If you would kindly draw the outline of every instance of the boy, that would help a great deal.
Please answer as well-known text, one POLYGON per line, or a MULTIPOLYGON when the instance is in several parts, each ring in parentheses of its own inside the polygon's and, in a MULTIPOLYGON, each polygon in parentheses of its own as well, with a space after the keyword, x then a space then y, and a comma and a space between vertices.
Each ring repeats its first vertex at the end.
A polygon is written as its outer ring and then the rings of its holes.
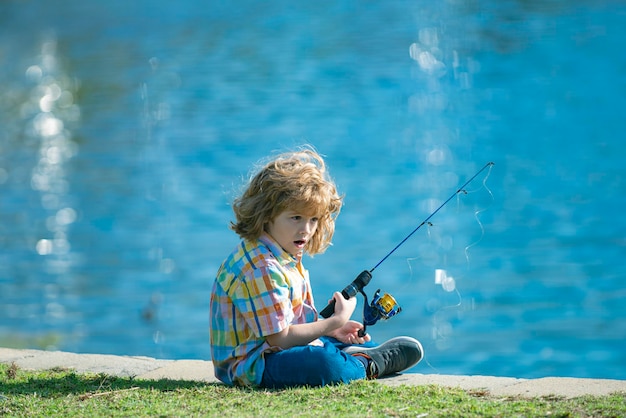
POLYGON ((356 379, 375 378, 405 370, 418 363, 424 355, 419 341, 409 337, 396 337, 379 346, 374 346, 369 335, 358 336, 363 324, 349 320, 356 306, 356 298, 345 299, 339 291, 334 293, 335 313, 327 319, 320 319, 314 304, 308 272, 302 265, 302 257, 305 252, 312 256, 324 252, 331 242, 335 220, 342 206, 342 200, 327 172, 323 159, 312 149, 305 150, 280 155, 268 163, 252 178, 245 191, 232 203, 236 220, 230 227, 243 239, 220 267, 213 287, 210 305, 210 332, 212 359, 217 379, 229 385, 275 388, 298 386, 322 386, 328 384, 346 383, 356 379))

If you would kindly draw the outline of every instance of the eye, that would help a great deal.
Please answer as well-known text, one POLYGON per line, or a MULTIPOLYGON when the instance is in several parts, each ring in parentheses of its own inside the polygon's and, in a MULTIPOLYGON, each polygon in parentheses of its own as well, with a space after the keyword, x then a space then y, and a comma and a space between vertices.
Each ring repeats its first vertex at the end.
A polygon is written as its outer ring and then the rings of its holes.
POLYGON ((299 215, 295 215, 290 218, 295 221, 299 221, 302 217, 299 215))

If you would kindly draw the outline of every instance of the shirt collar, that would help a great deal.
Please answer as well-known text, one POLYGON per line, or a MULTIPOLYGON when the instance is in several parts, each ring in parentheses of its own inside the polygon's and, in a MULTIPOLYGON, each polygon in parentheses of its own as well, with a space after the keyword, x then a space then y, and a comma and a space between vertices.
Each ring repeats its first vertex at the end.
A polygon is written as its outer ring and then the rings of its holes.
POLYGON ((297 264, 298 260, 292 255, 286 251, 271 237, 267 233, 263 233, 259 239, 263 244, 267 246, 279 263, 282 265, 291 264, 289 263, 297 264))

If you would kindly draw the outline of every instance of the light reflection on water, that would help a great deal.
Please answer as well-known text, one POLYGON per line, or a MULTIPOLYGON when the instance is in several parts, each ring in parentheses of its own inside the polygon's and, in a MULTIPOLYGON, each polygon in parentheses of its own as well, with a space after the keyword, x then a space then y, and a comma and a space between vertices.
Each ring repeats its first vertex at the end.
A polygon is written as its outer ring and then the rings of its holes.
POLYGON ((622 120, 608 109, 622 108, 625 93, 619 82, 624 59, 615 53, 622 34, 624 10, 605 5, 574 8, 564 1, 547 8, 535 2, 417 4, 400 1, 355 10, 350 2, 337 2, 329 11, 316 4, 293 6, 286 16, 276 3, 263 9, 198 7, 193 0, 182 2, 176 12, 139 2, 116 9, 102 4, 64 9, 41 5, 41 14, 8 1, 2 5, 13 18, 0 21, 1 102, 0 203, 0 344, 176 358, 208 358, 207 308, 211 279, 236 238, 226 227, 231 217, 229 202, 252 164, 273 151, 310 141, 325 155, 346 200, 331 250, 306 263, 316 283, 317 304, 378 260, 488 160, 497 163, 487 181, 477 179, 376 271, 370 294, 378 286, 394 295, 403 307, 403 313, 370 329, 377 340, 407 332, 423 340, 428 360, 415 371, 532 377, 549 374, 622 378, 625 294, 620 283, 626 235, 619 217, 625 178, 617 139, 622 120), (22 29, 21 21, 40 21, 41 33, 22 29), (6 35, 13 30, 23 35, 17 47, 6 35), (56 36, 42 29, 55 26, 56 36))
MULTIPOLYGON (((34 161, 28 181, 25 177, 23 185, 28 185, 35 192, 15 220, 24 224, 27 236, 10 234, 10 238, 26 246, 20 250, 42 257, 26 269, 40 269, 41 273, 21 284, 40 296, 31 295, 23 300, 10 293, 20 293, 21 289, 9 287, 4 295, 10 294, 6 301, 6 315, 10 319, 19 321, 24 318, 36 318, 53 327, 70 319, 66 314, 66 308, 60 295, 72 291, 71 273, 80 257, 71 249, 70 228, 77 219, 76 199, 71 194, 71 174, 68 169, 68 164, 78 151, 78 146, 72 139, 71 127, 80 121, 80 108, 73 100, 78 88, 78 82, 65 73, 58 59, 56 38, 51 35, 47 35, 33 64, 23 69, 24 81, 13 86, 25 98, 17 110, 18 122, 9 119, 5 122, 19 125, 23 130, 18 136, 25 145, 24 150, 28 153, 22 161, 6 161, 8 170, 2 167, 9 181, 12 175, 26 175, 24 161, 34 161), (34 297, 38 300, 36 304, 28 301, 34 297)), ((7 266, 23 264, 26 260, 36 261, 30 254, 23 260, 11 258, 7 266)), ((20 198, 26 191, 21 189, 15 197, 20 198)), ((19 268, 12 271, 16 276, 13 280, 19 277, 19 268)), ((11 219, 4 217, 5 223, 11 219)), ((33 272, 25 272, 30 276, 33 272)), ((20 285, 19 280, 14 283, 20 285)))

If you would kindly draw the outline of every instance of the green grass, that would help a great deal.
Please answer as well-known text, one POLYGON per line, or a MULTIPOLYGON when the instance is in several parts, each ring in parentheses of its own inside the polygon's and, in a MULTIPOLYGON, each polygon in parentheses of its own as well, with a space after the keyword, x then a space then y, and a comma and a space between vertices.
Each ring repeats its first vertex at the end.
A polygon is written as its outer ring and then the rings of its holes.
POLYGON ((434 385, 390 387, 374 381, 361 381, 346 385, 317 388, 302 388, 283 390, 258 390, 228 387, 222 384, 168 380, 150 381, 108 376, 103 374, 77 374, 70 370, 24 371, 13 365, 0 365, 0 416, 123 417, 159 416, 281 417, 299 416, 312 417, 520 417, 626 417, 626 394, 597 397, 582 397, 573 399, 555 398, 495 398, 484 392, 442 388, 434 385))

